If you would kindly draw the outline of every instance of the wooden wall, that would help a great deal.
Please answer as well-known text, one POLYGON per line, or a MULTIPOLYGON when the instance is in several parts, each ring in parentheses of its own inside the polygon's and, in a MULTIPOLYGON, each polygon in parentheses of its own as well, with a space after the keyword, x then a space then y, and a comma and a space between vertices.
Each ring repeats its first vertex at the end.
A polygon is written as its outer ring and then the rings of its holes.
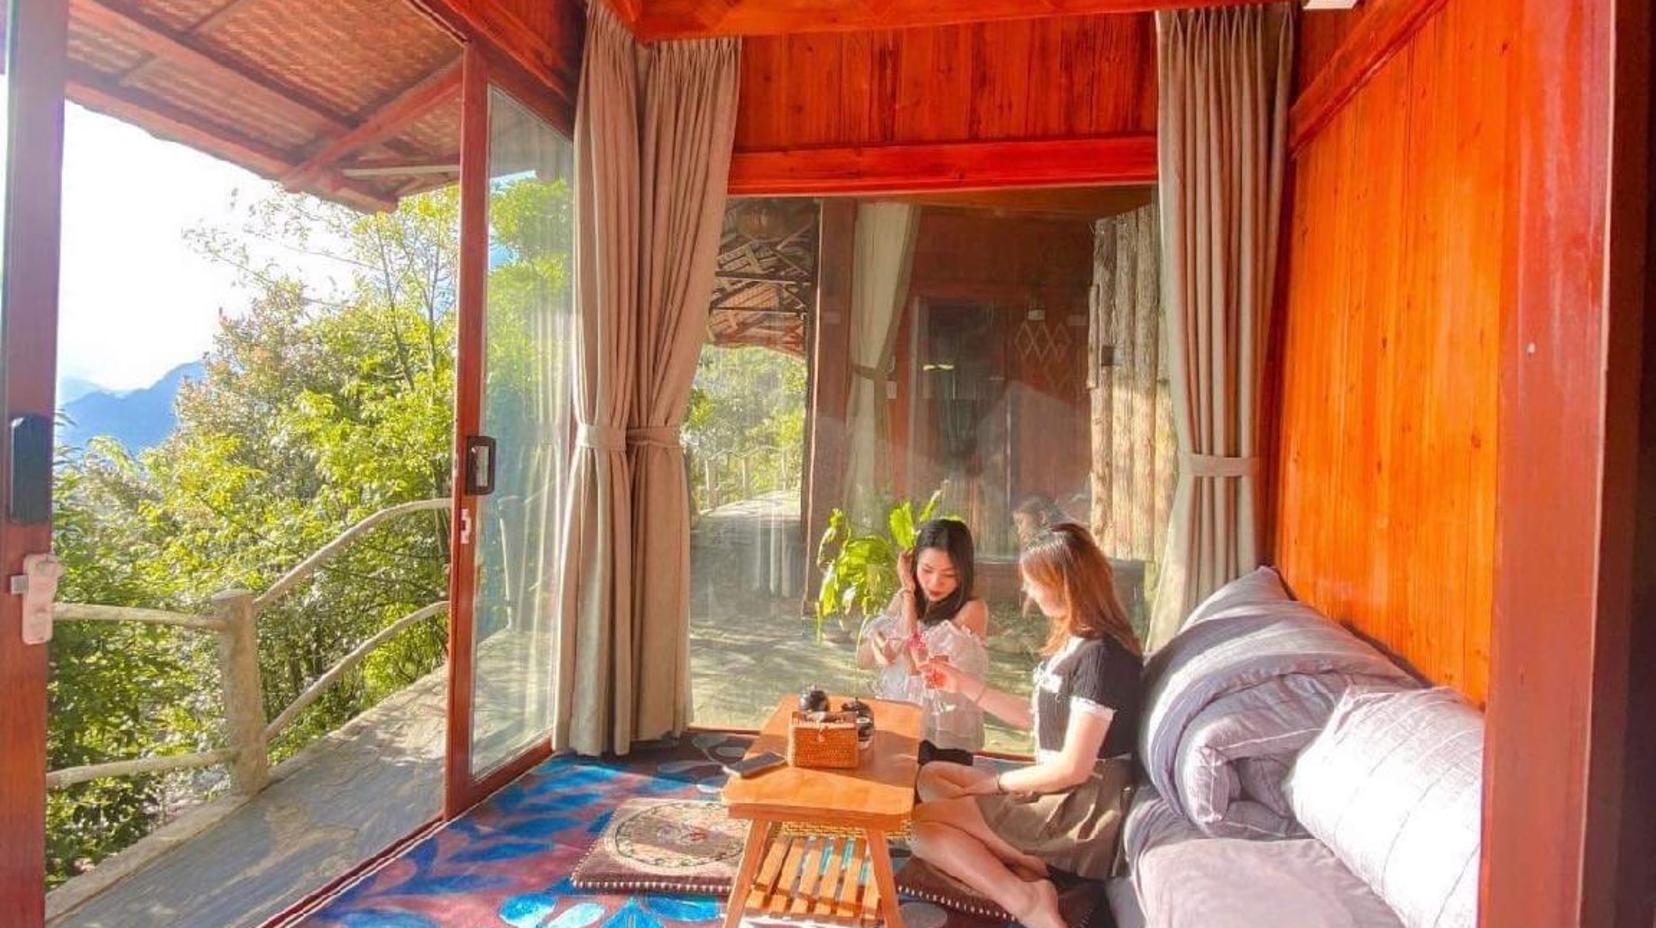
MULTIPOLYGON (((1287 292, 1281 316, 1281 420, 1276 477, 1275 559, 1298 595, 1393 651, 1434 682, 1453 686, 1481 705, 1487 697, 1494 576, 1497 411, 1502 308, 1510 299, 1514 243, 1508 106, 1512 65, 1508 38, 1468 0, 1449 0, 1410 35, 1355 94, 1303 142, 1292 163, 1292 216, 1287 230, 1287 292)), ((1365 41, 1365 23, 1322 14, 1305 16, 1300 100, 1329 93, 1317 86, 1320 65, 1338 59, 1340 42, 1365 41)), ((1360 15, 1389 15, 1410 0, 1380 0, 1360 15)))
POLYGON ((933 491, 945 475, 941 463, 943 405, 925 396, 918 369, 926 359, 914 329, 924 305, 944 319, 978 305, 992 307, 993 325, 988 338, 988 382, 967 381, 986 396, 977 427, 978 456, 967 469, 981 475, 957 505, 979 535, 980 551, 1005 557, 1015 551, 1009 505, 1034 492, 1064 500, 1087 487, 1090 461, 1086 377, 1088 295, 1092 280, 1092 227, 1086 220, 927 207, 921 214, 907 304, 894 356, 899 392, 893 419, 899 485, 918 497, 933 491))
POLYGON ((884 31, 748 37, 744 41, 736 151, 747 152, 795 148, 1094 137, 1155 131, 1154 23, 1150 14, 1069 17, 884 31))

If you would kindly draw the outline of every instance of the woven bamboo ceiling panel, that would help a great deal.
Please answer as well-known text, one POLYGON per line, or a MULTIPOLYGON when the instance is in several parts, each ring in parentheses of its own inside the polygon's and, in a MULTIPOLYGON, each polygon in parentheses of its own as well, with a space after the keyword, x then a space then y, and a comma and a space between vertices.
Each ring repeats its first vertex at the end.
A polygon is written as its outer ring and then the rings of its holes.
POLYGON ((457 174, 459 135, 459 46, 435 24, 402 0, 70 0, 68 97, 79 104, 139 126, 156 135, 232 161, 287 186, 363 209, 393 209, 400 196, 452 182, 457 174))
POLYGON ((779 198, 743 198, 731 200, 726 212, 709 321, 709 340, 720 346, 754 345, 801 356, 806 355, 807 322, 816 302, 819 208, 815 200, 779 198))

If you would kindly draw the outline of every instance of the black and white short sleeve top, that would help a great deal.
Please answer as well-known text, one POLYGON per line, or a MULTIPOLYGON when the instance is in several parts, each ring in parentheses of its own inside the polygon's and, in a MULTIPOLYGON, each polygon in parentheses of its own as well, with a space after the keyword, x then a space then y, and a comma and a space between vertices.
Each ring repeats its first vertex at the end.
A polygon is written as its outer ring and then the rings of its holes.
POLYGON ((1035 668, 1032 701, 1038 760, 1061 751, 1071 712, 1093 713, 1111 719, 1099 757, 1132 756, 1136 743, 1140 710, 1142 661, 1111 637, 1085 638, 1070 637, 1063 647, 1035 668))

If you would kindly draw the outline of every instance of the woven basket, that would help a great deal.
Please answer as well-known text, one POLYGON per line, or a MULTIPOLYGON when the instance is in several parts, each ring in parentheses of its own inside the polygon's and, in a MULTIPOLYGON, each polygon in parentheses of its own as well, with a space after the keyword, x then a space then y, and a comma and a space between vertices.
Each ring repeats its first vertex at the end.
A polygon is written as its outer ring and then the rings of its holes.
POLYGON ((805 713, 795 711, 790 718, 788 734, 787 760, 789 764, 797 767, 846 769, 858 767, 860 761, 856 717, 854 713, 844 712, 829 713, 825 721, 810 720, 805 713))

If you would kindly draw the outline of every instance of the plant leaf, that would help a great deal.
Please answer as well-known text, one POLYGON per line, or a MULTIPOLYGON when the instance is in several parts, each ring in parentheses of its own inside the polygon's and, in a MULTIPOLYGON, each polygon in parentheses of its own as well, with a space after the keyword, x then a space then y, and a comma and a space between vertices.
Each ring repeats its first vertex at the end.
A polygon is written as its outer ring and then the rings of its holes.
POLYGON ((942 500, 943 492, 941 488, 932 493, 922 508, 920 516, 920 521, 926 521, 932 519, 942 500))

